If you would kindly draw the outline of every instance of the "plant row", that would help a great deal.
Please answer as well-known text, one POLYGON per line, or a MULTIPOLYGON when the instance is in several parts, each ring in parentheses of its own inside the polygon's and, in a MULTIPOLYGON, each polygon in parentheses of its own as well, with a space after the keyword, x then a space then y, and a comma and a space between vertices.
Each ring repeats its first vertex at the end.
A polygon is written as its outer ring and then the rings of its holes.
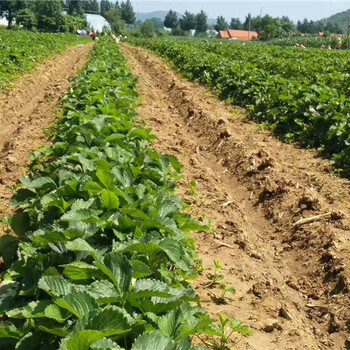
POLYGON ((0 89, 9 88, 11 83, 21 75, 30 71, 41 61, 63 51, 70 45, 85 43, 92 40, 86 37, 69 34, 59 34, 37 33, 22 31, 0 30, 0 89))
MULTIPOLYGON (((308 48, 321 48, 322 45, 330 46, 332 49, 336 49, 339 41, 339 37, 335 37, 329 36, 327 37, 309 36, 300 37, 302 36, 297 36, 295 37, 285 38, 269 40, 265 42, 268 45, 287 47, 294 46, 295 43, 302 44, 308 48)), ((342 48, 347 48, 347 41, 346 37, 341 38, 342 44, 342 48)))
MULTIPOLYGON (((217 54, 206 49, 205 45, 193 42, 169 41, 163 39, 153 40, 142 39, 133 41, 136 44, 145 47, 166 58, 188 78, 209 86, 222 98, 230 101, 236 104, 246 106, 252 116, 259 122, 271 127, 277 135, 281 135, 286 141, 296 141, 306 147, 316 147, 327 156, 331 157, 336 164, 348 177, 350 174, 350 100, 345 93, 335 87, 330 86, 324 83, 309 83, 292 77, 288 78, 280 74, 278 70, 269 71, 243 60, 234 60, 230 55, 226 56, 217 54)), ((343 90, 348 91, 350 86, 348 82, 350 75, 337 73, 337 76, 342 76, 343 90)), ((332 63, 332 56, 328 57, 332 63)), ((261 51, 257 50, 256 55, 261 51)))
MULTIPOLYGON (((289 79, 293 78, 304 84, 324 84, 335 88, 347 94, 349 86, 349 79, 350 57, 346 51, 321 49, 301 49, 292 45, 284 48, 251 42, 247 43, 227 41, 190 40, 188 39, 179 42, 183 45, 217 54, 220 59, 225 58, 239 63, 244 66, 254 65, 254 67, 262 69, 272 75, 276 74, 289 79)), ((170 49, 173 43, 179 41, 172 39, 166 41, 167 49, 170 49)))
POLYGON ((349 79, 348 74, 350 63, 350 59, 347 52, 324 49, 301 49, 295 46, 285 47, 272 46, 236 43, 224 42, 221 46, 216 43, 204 43, 206 51, 215 53, 225 58, 230 58, 235 61, 240 61, 243 65, 252 64, 258 68, 260 68, 271 74, 277 74, 285 78, 294 78, 302 83, 309 84, 325 84, 347 93, 349 79))
MULTIPOLYGON (((174 195, 174 178, 178 178, 181 168, 176 158, 158 153, 148 147, 154 138, 149 130, 135 125, 135 108, 139 100, 135 88, 136 80, 125 67, 124 59, 113 41, 107 38, 95 45, 87 65, 63 101, 63 115, 54 131, 52 145, 44 147, 33 154, 30 174, 22 179, 12 200, 18 212, 6 221, 10 233, 0 239, 0 254, 3 258, 5 266, 0 287, 0 349, 114 350, 121 349, 177 350, 202 349, 191 344, 192 335, 200 337, 204 343, 215 344, 206 341, 206 336, 223 338, 224 334, 200 305, 199 300, 189 281, 197 275, 198 260, 193 241, 188 235, 189 231, 207 229, 180 211, 184 203, 174 195)), ((249 329, 237 321, 221 318, 223 324, 240 333, 250 333, 249 329)))

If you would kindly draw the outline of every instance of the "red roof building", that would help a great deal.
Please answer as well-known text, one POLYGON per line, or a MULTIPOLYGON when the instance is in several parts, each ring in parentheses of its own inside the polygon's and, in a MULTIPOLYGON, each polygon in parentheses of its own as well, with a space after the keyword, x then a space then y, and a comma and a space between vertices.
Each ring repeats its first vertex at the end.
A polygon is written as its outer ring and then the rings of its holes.
POLYGON ((219 34, 221 39, 227 39, 243 41, 249 41, 254 39, 252 38, 256 38, 258 37, 258 33, 254 31, 236 30, 228 29, 230 30, 224 31, 220 31, 219 34))
POLYGON ((230 39, 230 35, 229 37, 228 31, 219 31, 220 38, 223 39, 230 39))

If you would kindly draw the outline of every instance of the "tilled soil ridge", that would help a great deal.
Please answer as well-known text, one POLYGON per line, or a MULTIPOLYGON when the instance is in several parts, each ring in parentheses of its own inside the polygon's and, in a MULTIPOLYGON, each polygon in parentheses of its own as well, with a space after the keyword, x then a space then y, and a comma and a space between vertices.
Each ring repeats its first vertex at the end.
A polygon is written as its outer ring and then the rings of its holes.
POLYGON ((211 301, 206 308, 214 314, 219 312, 239 318, 253 327, 256 335, 244 339, 236 345, 237 349, 269 350, 274 349, 350 349, 347 339, 350 326, 349 291, 349 236, 350 224, 348 215, 350 207, 349 194, 350 182, 332 175, 330 162, 321 158, 312 150, 299 149, 295 146, 281 143, 254 123, 246 120, 244 110, 221 102, 204 88, 181 78, 160 59, 145 50, 122 44, 133 74, 139 77, 139 92, 143 101, 138 112, 149 124, 158 138, 155 146, 160 151, 177 156, 184 167, 184 175, 178 190, 191 205, 192 214, 199 219, 213 219, 214 235, 196 234, 198 248, 206 268, 213 272, 213 262, 218 259, 224 266, 225 282, 236 287, 238 294, 227 300, 227 304, 217 305, 220 292, 208 284, 208 277, 205 272, 196 286, 201 297, 211 301), (300 219, 327 214, 312 223, 295 225, 300 219), (196 191, 188 191, 189 185, 195 179, 198 184, 196 191))
POLYGON ((38 67, 35 73, 27 75, 18 81, 15 88, 8 92, 0 92, 0 211, 1 217, 12 213, 8 203, 12 193, 8 186, 15 184, 26 171, 24 165, 29 162, 28 153, 32 152, 46 141, 43 129, 49 127, 56 117, 60 99, 71 84, 68 80, 69 77, 76 75, 79 69, 84 66, 87 61, 87 56, 93 45, 79 45, 68 49, 63 53, 50 60, 45 62, 38 67))

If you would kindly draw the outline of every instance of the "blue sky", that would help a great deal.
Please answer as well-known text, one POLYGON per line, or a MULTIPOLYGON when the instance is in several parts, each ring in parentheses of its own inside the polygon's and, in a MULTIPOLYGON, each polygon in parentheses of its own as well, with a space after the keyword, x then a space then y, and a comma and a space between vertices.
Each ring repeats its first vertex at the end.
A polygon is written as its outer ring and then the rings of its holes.
POLYGON ((301 20, 305 18, 317 20, 345 10, 350 9, 350 1, 324 1, 310 0, 306 1, 296 0, 295 1, 285 0, 266 1, 262 0, 246 1, 237 1, 233 0, 219 1, 204 1, 196 0, 186 1, 180 0, 166 1, 160 0, 156 1, 142 0, 132 0, 133 5, 136 12, 150 12, 160 10, 167 10, 172 9, 182 13, 185 11, 197 12, 203 9, 207 13, 210 18, 214 18, 219 15, 222 15, 228 19, 232 17, 240 17, 242 20, 248 12, 255 16, 260 14, 260 10, 263 14, 269 14, 273 16, 289 16, 293 21, 301 20))

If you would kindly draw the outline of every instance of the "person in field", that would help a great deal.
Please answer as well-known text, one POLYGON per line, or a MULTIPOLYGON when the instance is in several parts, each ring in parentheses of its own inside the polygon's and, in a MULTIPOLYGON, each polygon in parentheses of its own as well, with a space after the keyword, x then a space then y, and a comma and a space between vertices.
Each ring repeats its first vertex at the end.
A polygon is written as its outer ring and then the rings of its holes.
POLYGON ((93 39, 91 40, 96 40, 97 37, 95 33, 91 31, 90 30, 89 36, 93 39))
POLYGON ((341 38, 338 38, 337 44, 336 47, 337 49, 341 49, 342 47, 342 43, 341 38))

